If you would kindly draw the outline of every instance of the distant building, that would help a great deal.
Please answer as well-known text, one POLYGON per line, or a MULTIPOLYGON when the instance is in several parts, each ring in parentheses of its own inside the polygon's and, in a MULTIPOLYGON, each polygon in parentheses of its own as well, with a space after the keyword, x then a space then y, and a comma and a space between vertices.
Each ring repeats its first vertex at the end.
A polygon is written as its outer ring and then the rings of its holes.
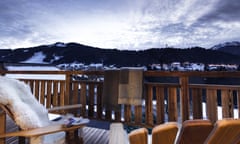
POLYGON ((171 64, 171 68, 169 68, 173 71, 183 71, 184 69, 184 67, 182 67, 180 62, 172 62, 171 64))

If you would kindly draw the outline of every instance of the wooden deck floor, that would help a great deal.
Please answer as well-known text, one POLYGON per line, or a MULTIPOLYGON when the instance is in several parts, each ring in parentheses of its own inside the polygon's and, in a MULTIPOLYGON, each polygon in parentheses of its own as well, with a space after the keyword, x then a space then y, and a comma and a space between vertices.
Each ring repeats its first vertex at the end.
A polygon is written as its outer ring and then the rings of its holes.
MULTIPOLYGON (((81 133, 82 138, 83 136, 84 144, 108 144, 108 140, 109 130, 97 128, 91 127, 84 127, 81 133)), ((10 118, 7 118, 7 127, 6 127, 8 132, 15 131, 18 129, 18 128, 10 118)), ((18 144, 18 139, 16 137, 6 138, 6 144, 18 144)))

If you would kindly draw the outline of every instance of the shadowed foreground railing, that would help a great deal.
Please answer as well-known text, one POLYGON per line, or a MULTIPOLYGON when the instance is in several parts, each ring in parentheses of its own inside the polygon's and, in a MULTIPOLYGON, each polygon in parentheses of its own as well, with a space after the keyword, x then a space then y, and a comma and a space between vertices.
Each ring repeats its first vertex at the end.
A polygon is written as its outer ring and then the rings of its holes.
MULTIPOLYGON (((240 72, 171 72, 149 71, 144 71, 144 93, 142 106, 121 105, 122 109, 121 112, 116 112, 112 110, 105 110, 102 103, 103 83, 103 79, 104 71, 5 71, 6 76, 13 77, 18 76, 17 78, 29 84, 33 93, 39 101, 48 108, 56 106, 61 106, 71 104, 81 104, 84 106, 75 113, 79 115, 94 119, 106 121, 120 121, 129 125, 136 125, 149 127, 169 121, 175 121, 182 122, 188 119, 210 119, 213 123, 218 119, 229 117, 239 118, 239 112, 240 72), (41 76, 45 74, 45 78, 41 76)), ((0 117, 0 122, 4 123, 3 116, 0 117)), ((5 127, 1 127, 1 133, 5 127)))

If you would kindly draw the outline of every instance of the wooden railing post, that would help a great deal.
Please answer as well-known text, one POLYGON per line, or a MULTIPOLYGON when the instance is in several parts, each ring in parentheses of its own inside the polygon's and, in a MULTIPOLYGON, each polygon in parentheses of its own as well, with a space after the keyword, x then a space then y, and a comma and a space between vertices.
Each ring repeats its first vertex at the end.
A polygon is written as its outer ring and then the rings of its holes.
POLYGON ((147 85, 146 88, 146 94, 147 94, 145 98, 145 106, 146 110, 145 112, 146 116, 145 120, 146 118, 146 124, 152 126, 153 126, 153 103, 152 105, 153 97, 153 89, 151 88, 154 88, 150 85, 147 85))
POLYGON ((170 87, 169 89, 168 87, 168 118, 169 116, 168 121, 176 121, 178 120, 177 105, 177 93, 176 88, 174 88, 170 87))
POLYGON ((234 106, 233 99, 233 91, 231 90, 223 90, 221 91, 222 93, 222 114, 223 118, 225 118, 234 117, 233 110, 234 106))
POLYGON ((72 89, 72 75, 70 73, 66 73, 66 86, 64 100, 64 105, 69 105, 70 103, 69 104, 70 101, 72 89))
POLYGON ((217 90, 213 89, 207 89, 206 101, 207 101, 206 105, 207 113, 207 118, 211 120, 212 123, 215 123, 217 119, 217 90))
MULTIPOLYGON (((4 113, 0 108, 0 126, 1 124, 0 129, 0 134, 5 133, 6 129, 6 113, 4 113)), ((5 138, 1 139, 0 140, 0 144, 5 144, 5 138)))
POLYGON ((201 119, 203 118, 202 113, 203 115, 202 104, 203 100, 202 95, 202 89, 196 88, 192 88, 192 107, 193 115, 193 119, 201 119))
POLYGON ((157 108, 156 106, 157 110, 157 116, 156 123, 159 124, 164 123, 165 117, 165 109, 164 94, 164 88, 162 87, 156 87, 156 94, 157 108))
POLYGON ((131 123, 131 105, 124 105, 124 118, 126 123, 131 123))
POLYGON ((141 124, 142 122, 142 107, 140 104, 139 106, 135 106, 134 108, 135 114, 134 112, 135 116, 134 119, 136 120, 134 122, 137 124, 141 124))
POLYGON ((88 110, 88 116, 91 118, 95 117, 94 116, 94 90, 95 86, 94 83, 90 83, 89 86, 89 94, 88 98, 89 96, 88 110))
POLYGON ((80 83, 81 87, 80 94, 80 104, 82 104, 81 113, 81 115, 85 117, 86 115, 86 107, 87 103, 86 94, 87 92, 86 87, 86 83, 80 83))
POLYGON ((180 78, 180 82, 181 90, 180 88, 181 93, 180 91, 181 110, 182 122, 184 122, 184 121, 189 119, 189 80, 188 76, 181 76, 180 78))
POLYGON ((102 99, 103 87, 103 83, 100 83, 97 88, 98 88, 97 91, 97 117, 98 119, 102 119, 102 110, 103 112, 102 106, 103 108, 102 99))

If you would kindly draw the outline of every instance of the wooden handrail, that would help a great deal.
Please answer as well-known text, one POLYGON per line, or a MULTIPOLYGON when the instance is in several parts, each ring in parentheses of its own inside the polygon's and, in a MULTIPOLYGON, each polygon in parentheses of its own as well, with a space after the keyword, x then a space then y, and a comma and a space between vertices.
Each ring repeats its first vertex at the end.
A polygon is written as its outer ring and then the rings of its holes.
POLYGON ((49 107, 48 112, 51 112, 63 110, 77 109, 78 109, 82 107, 82 104, 76 104, 72 105, 68 105, 56 107, 50 108, 49 107))

